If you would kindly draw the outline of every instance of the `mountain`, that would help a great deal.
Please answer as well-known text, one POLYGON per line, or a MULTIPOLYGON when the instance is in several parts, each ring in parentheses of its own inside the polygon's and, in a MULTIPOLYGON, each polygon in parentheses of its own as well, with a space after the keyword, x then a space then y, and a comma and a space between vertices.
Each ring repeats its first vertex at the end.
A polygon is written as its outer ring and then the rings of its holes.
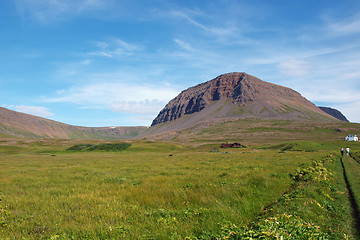
POLYGON ((6 109, 7 108, 0 107, 0 136, 11 137, 40 138, 53 138, 76 139, 125 139, 134 137, 146 130, 146 127, 86 127, 74 126, 39 117, 6 109))
POLYGON ((152 126, 168 122, 187 117, 187 121, 191 121, 196 123, 221 119, 248 118, 273 119, 294 120, 333 120, 335 119, 321 110, 294 90, 281 86, 266 82, 245 73, 234 72, 218 76, 214 79, 190 88, 181 92, 178 96, 171 100, 152 122, 152 126))
POLYGON ((328 114, 342 121, 350 122, 348 120, 339 110, 328 107, 322 107, 320 106, 319 108, 328 114))
POLYGON ((235 72, 221 75, 209 81, 202 83, 183 91, 166 105, 153 121, 151 127, 102 127, 95 128, 74 126, 14 111, 0 107, 0 137, 5 137, 52 138, 79 139, 123 139, 138 138, 160 139, 173 138, 186 130, 190 134, 196 134, 196 129, 207 127, 238 120, 268 122, 268 120, 282 120, 316 122, 339 122, 339 120, 328 114, 303 97, 297 92, 289 88, 263 81, 246 73, 235 72))
POLYGON ((151 138, 168 138, 176 135, 181 131, 188 129, 196 129, 196 126, 210 126, 229 121, 246 120, 253 119, 254 121, 281 120, 316 122, 337 122, 338 120, 320 109, 297 92, 289 88, 263 81, 258 78, 248 74, 239 72, 235 72, 221 75, 211 80, 186 89, 168 103, 159 113, 152 123, 151 127, 146 135, 151 138))

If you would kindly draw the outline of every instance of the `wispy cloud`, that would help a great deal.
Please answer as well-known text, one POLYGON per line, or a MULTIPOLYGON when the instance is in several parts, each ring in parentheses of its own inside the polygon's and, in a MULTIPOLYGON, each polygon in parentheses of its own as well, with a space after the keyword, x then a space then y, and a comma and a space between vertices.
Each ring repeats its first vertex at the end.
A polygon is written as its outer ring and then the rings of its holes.
POLYGON ((333 86, 328 87, 324 86, 322 86, 322 88, 313 87, 313 89, 310 89, 312 85, 308 84, 307 83, 308 87, 304 88, 303 93, 305 95, 310 99, 313 101, 339 105, 343 105, 350 104, 357 102, 359 102, 360 104, 360 90, 352 89, 347 88, 345 84, 339 84, 339 88, 337 89, 333 88, 333 86), (346 91, 342 91, 343 88, 346 91))
POLYGON ((134 53, 142 51, 144 48, 143 46, 126 42, 118 38, 110 38, 109 40, 105 41, 101 41, 95 42, 95 46, 97 47, 97 50, 90 52, 89 55, 100 56, 111 58, 118 56, 125 55, 129 56, 134 54, 134 53))
POLYGON ((43 117, 49 117, 55 115, 54 113, 50 112, 50 110, 48 108, 40 106, 32 106, 21 105, 17 106, 12 107, 17 111, 33 115, 43 117))
POLYGON ((192 52, 196 51, 196 49, 194 48, 188 43, 182 40, 175 38, 174 41, 179 46, 183 49, 187 51, 192 52))
POLYGON ((156 113, 157 113, 167 104, 168 100, 148 99, 144 100, 132 101, 123 100, 117 101, 113 101, 111 104, 111 108, 114 112, 118 112, 134 114, 150 115, 150 116, 154 117, 156 113))
POLYGON ((182 9, 184 10, 175 10, 171 11, 169 15, 173 17, 186 20, 186 22, 187 22, 194 26, 206 31, 211 31, 211 28, 208 27, 195 20, 194 18, 190 16, 190 14, 191 12, 194 16, 194 13, 198 15, 201 14, 199 11, 197 11, 186 9, 188 10, 182 9))
POLYGON ((304 60, 294 59, 289 59, 291 60, 284 61, 282 62, 278 65, 281 72, 286 75, 289 76, 303 76, 307 74, 308 74, 311 69, 310 63, 304 60))
POLYGON ((342 18, 339 20, 333 19, 335 18, 329 19, 328 20, 329 22, 326 29, 330 35, 331 36, 341 36, 360 33, 360 12, 352 16, 348 16, 346 19, 342 18))
POLYGON ((181 20, 185 20, 186 23, 191 25, 203 31, 204 33, 212 35, 221 38, 225 37, 229 35, 233 35, 237 33, 238 29, 233 25, 228 23, 231 21, 214 21, 216 24, 205 21, 203 21, 207 23, 202 23, 201 20, 197 20, 196 17, 201 18, 208 18, 208 14, 206 14, 200 11, 196 11, 187 9, 182 9, 178 10, 173 10, 169 12, 169 17, 181 20))
MULTIPOLYGON (((54 96, 43 98, 44 101, 73 103, 85 108, 105 108, 113 111, 134 114, 150 113, 155 114, 184 87, 210 79, 218 74, 234 71, 244 71, 269 81, 293 88, 303 94, 312 101, 326 102, 330 104, 340 103, 348 109, 356 107, 349 96, 358 94, 360 74, 360 46, 358 42, 360 31, 360 12, 354 9, 351 14, 326 15, 325 4, 316 2, 316 6, 308 11, 310 18, 302 19, 300 14, 308 5, 307 1, 298 4, 299 9, 294 9, 294 4, 285 2, 281 6, 265 1, 247 2, 234 0, 201 2, 176 1, 104 0, 14 0, 20 15, 43 23, 54 21, 65 21, 60 25, 72 29, 72 24, 66 25, 67 19, 78 20, 81 16, 96 22, 97 36, 86 34, 89 28, 84 29, 84 38, 71 39, 62 46, 57 46, 56 51, 60 54, 55 59, 46 59, 48 65, 56 69, 45 69, 50 74, 42 79, 52 79, 56 82, 61 82, 62 89, 54 96), (157 81, 170 80, 171 84, 167 86, 157 81), (177 82, 181 88, 170 87, 177 82), (117 31, 123 27, 130 31, 117 31), (152 71, 159 71, 150 77, 152 71), (289 14, 299 14, 294 16, 289 18, 289 14), (71 42, 78 42, 75 47, 71 42), (120 77, 117 71, 121 71, 120 77)), ((336 8, 329 6, 330 11, 338 12, 336 8)), ((43 48, 39 46, 38 52, 42 52, 43 48)), ((39 59, 48 56, 44 53, 39 59)))
POLYGON ((112 111, 125 113, 150 115, 154 116, 164 107, 166 103, 177 95, 179 91, 168 86, 142 85, 133 85, 126 83, 107 82, 109 83, 95 83, 87 85, 79 86, 64 90, 57 91, 57 97, 46 97, 42 98, 42 101, 49 102, 63 102, 77 104, 85 108, 104 109, 111 109, 112 111))
POLYGON ((94 11, 100 11, 108 8, 112 4, 113 0, 15 0, 16 6, 19 14, 23 16, 28 16, 42 23, 48 23, 54 21, 63 20, 71 16, 71 17, 79 15, 84 13, 88 13, 94 11))

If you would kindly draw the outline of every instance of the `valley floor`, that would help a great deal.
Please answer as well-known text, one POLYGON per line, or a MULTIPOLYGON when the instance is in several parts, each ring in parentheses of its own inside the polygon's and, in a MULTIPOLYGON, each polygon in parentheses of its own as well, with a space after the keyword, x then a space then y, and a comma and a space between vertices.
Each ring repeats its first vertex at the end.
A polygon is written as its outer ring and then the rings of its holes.
POLYGON ((360 235, 356 230, 358 225, 354 207, 350 204, 348 191, 350 187, 356 204, 360 205, 360 186, 355 179, 360 170, 359 158, 356 152, 360 147, 352 144, 353 158, 346 156, 342 160, 335 143, 325 143, 321 145, 306 141, 232 149, 220 149, 214 144, 192 147, 167 142, 131 141, 131 147, 117 151, 67 151, 73 144, 99 144, 95 141, 53 140, 2 140, 0 146, 0 239, 218 239, 222 238, 239 239, 253 238, 270 239, 326 239, 358 239, 360 235), (348 184, 344 181, 345 168, 348 184))

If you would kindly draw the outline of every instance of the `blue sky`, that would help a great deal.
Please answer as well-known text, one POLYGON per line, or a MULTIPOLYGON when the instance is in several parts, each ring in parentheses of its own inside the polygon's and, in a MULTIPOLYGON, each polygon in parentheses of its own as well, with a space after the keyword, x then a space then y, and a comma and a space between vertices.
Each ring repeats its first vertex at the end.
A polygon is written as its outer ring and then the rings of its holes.
POLYGON ((0 106, 74 125, 89 126, 148 126, 168 101, 187 88, 229 72, 245 72, 266 81, 292 88, 317 105, 334 107, 343 112, 350 121, 360 122, 360 0, 305 0, 299 1, 277 0, 253 0, 249 1, 221 0, 206 1, 126 0, 2 0, 0 10, 1 29, 0 36, 0 106))

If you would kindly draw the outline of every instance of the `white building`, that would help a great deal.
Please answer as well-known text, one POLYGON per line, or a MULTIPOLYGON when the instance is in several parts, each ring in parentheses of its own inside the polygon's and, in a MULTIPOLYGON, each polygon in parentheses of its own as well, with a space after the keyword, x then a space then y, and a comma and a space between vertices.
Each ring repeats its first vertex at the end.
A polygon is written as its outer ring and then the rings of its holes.
POLYGON ((346 136, 345 141, 359 141, 358 137, 355 135, 349 134, 351 135, 346 136))

